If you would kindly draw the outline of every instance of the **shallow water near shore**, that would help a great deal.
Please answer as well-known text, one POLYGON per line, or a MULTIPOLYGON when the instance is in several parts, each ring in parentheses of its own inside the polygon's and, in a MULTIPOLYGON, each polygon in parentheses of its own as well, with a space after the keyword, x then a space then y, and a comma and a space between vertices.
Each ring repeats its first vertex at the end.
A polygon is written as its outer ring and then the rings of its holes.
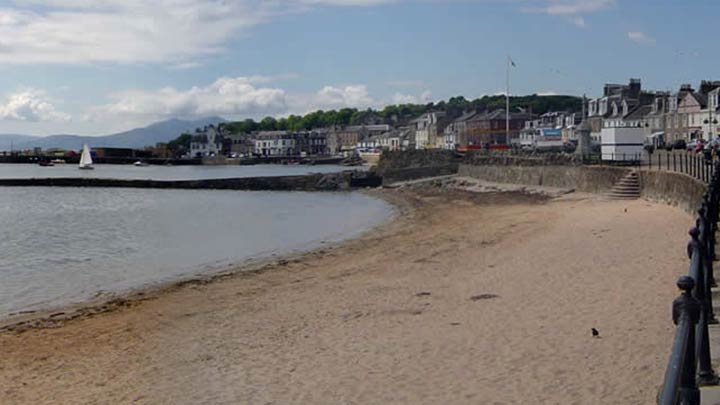
POLYGON ((106 292, 117 292, 224 268, 230 264, 313 248, 355 236, 388 218, 394 210, 388 203, 359 193, 321 193, 171 190, 50 188, 21 188, 7 187, 0 190, 0 318, 20 311, 35 310, 77 303, 106 292))

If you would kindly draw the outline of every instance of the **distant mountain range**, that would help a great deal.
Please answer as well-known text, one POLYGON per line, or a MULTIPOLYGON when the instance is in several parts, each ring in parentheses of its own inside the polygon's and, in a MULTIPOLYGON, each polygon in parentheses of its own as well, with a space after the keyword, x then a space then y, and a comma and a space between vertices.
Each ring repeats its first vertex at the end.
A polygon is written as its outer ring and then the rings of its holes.
POLYGON ((183 132, 192 132, 196 129, 211 124, 215 125, 227 121, 219 117, 208 117, 195 120, 171 119, 155 123, 148 126, 110 135, 100 136, 86 136, 59 134, 42 137, 16 134, 0 134, 0 151, 32 149, 38 147, 44 149, 57 148, 69 150, 78 150, 82 148, 83 143, 87 143, 91 148, 102 147, 143 148, 147 146, 152 146, 160 142, 167 142, 176 138, 183 132))

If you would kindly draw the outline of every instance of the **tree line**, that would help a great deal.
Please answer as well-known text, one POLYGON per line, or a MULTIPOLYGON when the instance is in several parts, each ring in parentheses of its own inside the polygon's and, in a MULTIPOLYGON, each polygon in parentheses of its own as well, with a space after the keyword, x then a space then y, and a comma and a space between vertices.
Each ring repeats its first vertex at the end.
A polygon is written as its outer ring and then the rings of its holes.
MULTIPOLYGON (((424 113, 434 111, 443 111, 452 120, 467 111, 489 111, 505 108, 505 95, 492 95, 470 100, 462 96, 453 97, 436 103, 420 104, 407 104, 389 105, 379 110, 348 108, 327 111, 319 110, 303 115, 291 115, 282 118, 266 117, 258 121, 250 119, 219 124, 227 132, 232 134, 282 130, 291 131, 309 130, 323 127, 353 125, 389 124, 395 126, 403 126, 424 113)), ((576 112, 582 109, 582 98, 574 96, 560 95, 541 96, 535 94, 523 96, 510 96, 510 107, 512 111, 524 111, 540 114, 550 111, 565 111, 576 112)), ((180 146, 189 147, 191 134, 184 134, 170 142, 170 147, 176 149, 180 146)))

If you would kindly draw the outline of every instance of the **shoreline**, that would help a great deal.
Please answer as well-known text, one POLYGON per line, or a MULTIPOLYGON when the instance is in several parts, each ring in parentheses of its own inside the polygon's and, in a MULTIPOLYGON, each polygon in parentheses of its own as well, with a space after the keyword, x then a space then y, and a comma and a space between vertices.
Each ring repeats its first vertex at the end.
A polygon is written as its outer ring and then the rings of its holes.
POLYGON ((445 188, 436 181, 421 185, 376 192, 404 201, 404 212, 367 235, 281 263, 282 258, 255 273, 237 273, 215 282, 191 282, 108 312, 79 318, 47 328, 0 333, 1 379, 8 403, 93 402, 138 403, 458 403, 494 401, 501 403, 646 403, 655 399, 674 330, 666 304, 677 294, 671 282, 686 269, 685 253, 676 249, 691 218, 679 209, 645 201, 612 201, 589 195, 558 193, 558 197, 498 192, 477 193, 445 188), (600 329, 601 339, 591 337, 590 327, 600 329))
POLYGON ((152 300, 194 285, 204 285, 221 282, 228 279, 243 277, 248 277, 281 268, 289 263, 298 263, 339 248, 347 244, 361 241, 372 233, 385 231, 396 222, 412 214, 413 209, 407 200, 378 190, 360 190, 363 194, 386 202, 392 211, 384 221, 368 228, 356 235, 339 241, 329 242, 313 248, 301 249, 279 254, 273 253, 265 257, 250 258, 205 272, 192 274, 171 280, 154 282, 138 287, 105 294, 99 293, 94 297, 78 302, 31 310, 21 310, 0 318, 0 334, 9 332, 18 333, 31 329, 59 328, 74 320, 112 312, 135 306, 145 301, 152 300))

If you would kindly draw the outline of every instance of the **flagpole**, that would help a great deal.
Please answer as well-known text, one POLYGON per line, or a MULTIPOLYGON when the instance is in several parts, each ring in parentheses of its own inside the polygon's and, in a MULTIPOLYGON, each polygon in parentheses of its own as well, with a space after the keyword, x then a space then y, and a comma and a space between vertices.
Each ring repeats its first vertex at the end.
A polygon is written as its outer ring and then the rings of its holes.
POLYGON ((506 144, 508 145, 510 144, 509 131, 509 123, 510 119, 509 112, 509 98, 510 76, 510 66, 511 60, 508 54, 506 64, 506 129, 506 144))

